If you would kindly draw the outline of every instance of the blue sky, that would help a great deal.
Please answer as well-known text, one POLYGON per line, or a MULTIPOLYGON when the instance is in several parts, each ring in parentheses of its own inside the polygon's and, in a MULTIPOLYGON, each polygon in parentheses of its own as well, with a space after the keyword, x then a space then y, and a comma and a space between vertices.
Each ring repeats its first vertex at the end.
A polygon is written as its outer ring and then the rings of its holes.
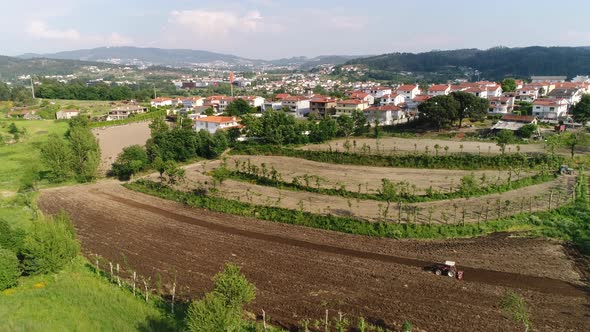
POLYGON ((268 59, 303 55, 310 56, 333 54, 363 55, 404 51, 417 52, 435 49, 486 48, 497 46, 586 46, 590 45, 590 26, 586 17, 590 11, 590 1, 582 0, 549 1, 545 0, 478 0, 364 1, 300 0, 296 1, 264 0, 205 1, 169 0, 3 0, 0 12, 0 54, 13 55, 29 52, 41 53, 104 46, 128 46, 199 49, 232 54, 252 58, 268 59))

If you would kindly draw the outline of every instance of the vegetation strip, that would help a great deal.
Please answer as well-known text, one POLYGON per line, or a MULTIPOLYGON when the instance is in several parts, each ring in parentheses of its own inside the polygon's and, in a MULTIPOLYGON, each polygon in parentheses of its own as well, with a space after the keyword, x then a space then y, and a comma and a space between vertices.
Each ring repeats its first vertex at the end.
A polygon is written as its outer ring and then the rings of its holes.
POLYGON ((147 112, 149 113, 140 114, 130 117, 126 119, 109 121, 92 122, 88 123, 90 128, 97 128, 114 126, 127 124, 137 122, 155 119, 160 118, 166 116, 166 110, 156 110, 158 111, 147 112))
POLYGON ((124 186, 130 189, 150 195, 179 202, 192 207, 203 208, 213 211, 278 222, 353 234, 390 238, 447 238, 476 236, 489 233, 509 230, 524 226, 532 229, 535 235, 547 236, 572 241, 585 252, 590 252, 590 210, 588 206, 587 185, 581 175, 576 185, 576 203, 548 212, 539 212, 531 214, 520 214, 509 218, 483 223, 459 225, 430 225, 400 224, 377 222, 373 223, 353 218, 328 215, 320 215, 307 212, 275 207, 262 206, 216 197, 175 190, 166 185, 159 183, 142 179, 124 186))
POLYGON ((538 168, 543 167, 555 170, 563 161, 563 157, 557 155, 540 153, 536 154, 531 153, 527 154, 521 153, 496 155, 492 156, 461 153, 447 155, 415 154, 378 155, 374 154, 362 154, 346 152, 301 150, 290 147, 284 147, 273 145, 242 144, 237 146, 230 153, 234 155, 253 155, 276 156, 295 157, 320 162, 340 164, 389 167, 439 169, 455 169, 470 170, 483 169, 538 168))
MULTIPOLYGON (((292 182, 287 182, 280 179, 280 175, 277 179, 241 171, 231 170, 222 167, 213 171, 213 176, 219 178, 230 178, 239 181, 251 182, 259 185, 294 191, 303 191, 333 196, 366 200, 372 200, 390 202, 415 203, 471 197, 478 197, 498 193, 502 193, 550 181, 556 179, 555 175, 545 174, 539 174, 500 184, 495 184, 485 187, 479 185, 473 175, 464 176, 462 179, 457 191, 446 193, 435 191, 430 187, 425 195, 416 195, 411 192, 409 183, 405 182, 394 183, 386 179, 382 179, 382 187, 378 193, 368 193, 356 192, 347 190, 343 187, 339 188, 331 188, 313 187, 307 184, 300 183, 301 179, 298 177, 294 178, 292 182)), ((311 179, 316 178, 312 176, 311 179)))

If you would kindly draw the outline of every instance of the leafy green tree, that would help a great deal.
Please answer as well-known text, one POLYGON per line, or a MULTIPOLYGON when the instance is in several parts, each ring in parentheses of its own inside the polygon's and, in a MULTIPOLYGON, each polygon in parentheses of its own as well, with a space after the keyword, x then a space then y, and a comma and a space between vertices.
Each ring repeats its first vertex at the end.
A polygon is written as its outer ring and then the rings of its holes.
POLYGON ((169 160, 165 162, 164 167, 164 174, 167 178, 168 183, 173 185, 184 180, 185 176, 185 171, 183 168, 179 167, 177 163, 172 160, 169 160))
POLYGON ((499 132, 496 137, 497 144, 500 148, 503 155, 505 152, 506 146, 514 142, 515 141, 515 137, 513 132, 509 130, 504 129, 499 132))
POLYGON ((70 179, 73 174, 73 167, 74 163, 73 154, 69 142, 55 134, 50 134, 46 142, 41 145, 41 159, 48 170, 48 177, 51 182, 62 182, 70 179))
POLYGON ((320 120, 319 124, 312 126, 311 130, 310 139, 314 142, 323 142, 335 138, 338 130, 338 126, 337 121, 329 117, 325 117, 320 120))
POLYGON ((20 254, 23 244, 26 233, 20 229, 15 229, 11 228, 7 221, 0 219, 0 247, 5 249, 10 250, 17 254, 20 254))
POLYGON ((192 302, 189 307, 187 313, 186 324, 189 331, 194 332, 209 332, 218 331, 220 332, 233 331, 237 332, 242 324, 241 313, 235 309, 227 307, 223 299, 218 297, 211 293, 209 293, 201 300, 192 302))
POLYGON ((355 126, 355 135, 361 135, 367 132, 368 128, 366 115, 362 111, 355 110, 352 114, 352 118, 354 122, 355 126))
POLYGON ((254 108, 250 106, 248 102, 243 99, 239 98, 236 99, 229 103, 225 109, 225 113, 226 113, 231 116, 240 116, 245 114, 254 113, 254 108))
POLYGON ((98 168, 100 164, 100 147, 97 140, 88 128, 80 126, 75 126, 69 130, 69 139, 71 146, 73 158, 73 169, 76 170, 76 174, 79 181, 84 182, 89 182, 94 180, 98 175, 98 168))
POLYGON ((533 106, 532 103, 523 101, 520 101, 515 104, 519 106, 520 115, 532 115, 533 106))
POLYGON ((458 91, 450 94, 451 97, 456 100, 458 104, 457 111, 457 117, 459 121, 459 126, 461 129, 463 120, 464 119, 469 117, 478 119, 483 118, 486 114, 489 107, 489 101, 486 99, 477 97, 467 92, 462 91, 458 91))
POLYGON ((14 122, 12 122, 8 127, 8 131, 10 134, 15 135, 19 134, 20 132, 18 128, 14 122))
POLYGON ((436 96, 424 102, 418 106, 419 111, 426 121, 438 129, 451 125, 454 121, 458 119, 458 112, 460 105, 454 97, 450 96, 436 96))
POLYGON ((153 137, 159 134, 165 133, 168 132, 170 128, 163 118, 156 118, 150 123, 149 127, 151 131, 151 137, 153 137))
POLYGON ((66 214, 62 214, 51 218, 39 220, 34 223, 32 228, 25 238, 22 251, 23 257, 23 266, 25 271, 30 274, 42 274, 58 272, 78 254, 80 250, 80 246, 75 236, 72 224, 66 214))
POLYGON ((527 124, 522 127, 521 127, 519 131, 519 135, 524 138, 529 138, 538 130, 538 126, 535 124, 527 124))
POLYGON ((149 163, 147 153, 144 148, 138 145, 133 145, 123 149, 112 166, 112 174, 122 179, 129 179, 133 175, 141 171, 146 169, 149 163))
POLYGON ((223 271, 214 276, 213 280, 215 285, 213 292, 217 297, 221 298, 227 307, 237 308, 241 310, 242 306, 254 300, 256 293, 256 289, 254 285, 248 281, 241 271, 240 267, 234 264, 226 264, 223 271))
POLYGON ((505 92, 512 92, 516 91, 517 86, 516 82, 514 78, 505 78, 501 83, 502 91, 505 92))
POLYGON ((338 128, 338 135, 340 136, 349 137, 354 134, 355 130, 355 122, 353 118, 345 114, 337 118, 338 128))
POLYGON ((577 104, 573 106, 572 111, 573 116, 576 122, 580 123, 584 126, 586 126, 587 122, 590 121, 590 94, 585 94, 577 104))
POLYGON ((575 132, 569 132, 562 135, 560 141, 562 145, 567 147, 570 150, 571 158, 574 158, 575 154, 575 149, 580 145, 585 145, 589 144, 590 140, 590 136, 585 132, 580 130, 575 132))
POLYGON ((14 286, 18 283, 18 279, 21 274, 19 267, 19 261, 15 253, 9 250, 0 247, 0 291, 14 286))

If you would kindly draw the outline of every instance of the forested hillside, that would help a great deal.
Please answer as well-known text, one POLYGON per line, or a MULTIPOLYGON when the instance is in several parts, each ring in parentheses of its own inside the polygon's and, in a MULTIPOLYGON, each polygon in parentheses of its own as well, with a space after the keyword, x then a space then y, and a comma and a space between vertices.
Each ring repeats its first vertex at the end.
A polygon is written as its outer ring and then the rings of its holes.
POLYGON ((479 70, 481 79, 497 80, 508 76, 524 78, 534 75, 566 75, 570 77, 578 75, 585 75, 590 73, 590 47, 537 47, 515 48, 498 47, 486 50, 468 49, 445 51, 434 51, 416 54, 410 53, 393 53, 348 61, 345 65, 365 65, 367 70, 367 77, 380 78, 385 75, 401 72, 426 73, 438 72, 471 73, 475 70, 479 70))

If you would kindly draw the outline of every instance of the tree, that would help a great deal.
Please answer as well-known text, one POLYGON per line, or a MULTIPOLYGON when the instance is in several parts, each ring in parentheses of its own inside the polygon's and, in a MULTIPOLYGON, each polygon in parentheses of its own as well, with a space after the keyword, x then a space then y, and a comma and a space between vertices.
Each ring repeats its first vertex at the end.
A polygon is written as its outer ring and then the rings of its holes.
POLYGON ((242 306, 254 300, 256 293, 256 289, 254 285, 248 281, 241 271, 240 267, 234 264, 226 264, 223 271, 214 276, 213 280, 215 284, 213 292, 215 295, 223 300, 226 306, 239 309, 241 310, 242 306))
POLYGON ((48 169, 48 176, 50 181, 55 182, 62 182, 70 178, 73 174, 73 154, 69 142, 55 134, 50 134, 46 142, 41 145, 41 160, 48 169))
POLYGON ((419 105, 418 108, 426 121, 438 129, 451 125, 454 121, 458 119, 458 110, 460 106, 458 102, 451 96, 436 96, 419 105))
POLYGON ((54 273, 60 270, 75 257, 77 256, 80 250, 80 245, 76 239, 73 227, 69 219, 66 215, 62 214, 52 218, 44 219, 38 221, 33 224, 33 228, 25 238, 22 251, 23 257, 23 266, 25 271, 30 274, 39 274, 54 273))
POLYGON ((226 113, 231 116, 240 116, 245 114, 254 113, 254 108, 250 106, 248 102, 243 99, 239 98, 236 99, 229 103, 225 109, 225 113, 226 113))
POLYGON ((585 127, 588 121, 590 121, 590 94, 584 94, 581 99, 572 109, 572 113, 575 121, 581 123, 585 127))
POLYGON ((502 130, 497 134, 496 138, 497 144, 500 148, 503 155, 505 152, 506 146, 514 142, 515 140, 514 134, 512 131, 508 130, 502 130))
POLYGON ((100 148, 97 140, 88 128, 81 126, 76 126, 69 129, 69 139, 71 146, 73 158, 73 168, 76 172, 78 180, 82 182, 89 182, 94 180, 98 175, 98 168, 100 164, 100 148))
POLYGON ((505 92, 512 92, 516 91, 517 86, 516 82, 514 78, 505 78, 501 83, 502 91, 505 92))
POLYGON ((19 261, 15 253, 7 249, 0 247, 0 291, 11 287, 16 285, 21 274, 19 267, 19 261))
POLYGON ((350 137, 353 133, 354 135, 355 127, 355 122, 353 118, 345 114, 338 117, 337 121, 338 125, 338 134, 339 136, 350 137))
POLYGON ((468 117, 475 118, 483 118, 485 115, 489 107, 489 101, 486 99, 477 97, 467 92, 462 91, 458 91, 450 94, 451 97, 456 100, 458 104, 457 111, 457 115, 459 122, 459 126, 461 129, 462 125, 463 119, 468 117))
POLYGON ((147 153, 144 148, 138 145, 133 145, 123 149, 112 166, 112 171, 113 175, 125 180, 130 178, 133 175, 147 168, 149 162, 147 153))
POLYGON ((506 313, 510 315, 515 322, 523 324, 526 332, 531 328, 531 322, 529 316, 528 308, 526 303, 524 299, 519 295, 513 292, 508 292, 501 301, 500 306, 506 313))
POLYGON ((184 180, 185 176, 185 170, 177 165, 177 163, 172 160, 169 160, 165 162, 164 167, 164 175, 166 175, 168 183, 173 185, 184 180))
POLYGON ((352 118, 354 122, 355 126, 355 135, 360 135, 365 134, 368 128, 367 123, 367 118, 363 111, 355 110, 352 114, 352 118))
POLYGON ((581 130, 574 132, 569 132, 562 135, 560 139, 561 144, 569 148, 570 150, 571 158, 574 158, 575 154, 575 150, 577 146, 581 145, 585 145, 589 143, 590 139, 589 135, 585 132, 581 130))
POLYGON ((535 124, 527 124, 520 128, 519 133, 521 137, 525 138, 529 138, 538 130, 538 126, 535 124))
POLYGON ((26 234, 23 230, 19 229, 12 229, 6 220, 0 219, 0 248, 6 249, 11 251, 17 254, 21 253, 24 240, 26 234))
POLYGON ((149 127, 151 131, 151 137, 153 137, 159 134, 166 133, 170 129, 168 125, 164 120, 164 119, 159 117, 154 119, 153 120, 150 124, 149 127))

